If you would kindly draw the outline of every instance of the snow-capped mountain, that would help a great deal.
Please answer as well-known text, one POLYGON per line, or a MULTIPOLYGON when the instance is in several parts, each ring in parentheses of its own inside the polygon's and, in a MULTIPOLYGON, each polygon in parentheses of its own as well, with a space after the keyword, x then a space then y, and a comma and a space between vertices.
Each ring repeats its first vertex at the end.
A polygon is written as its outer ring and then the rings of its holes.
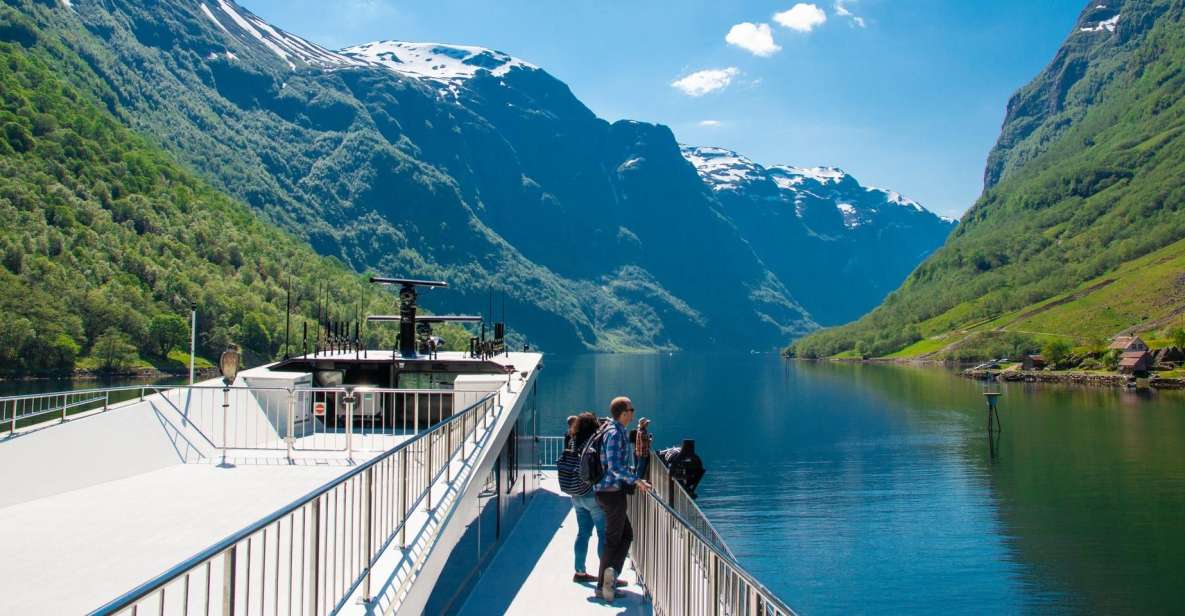
POLYGON ((897 191, 864 186, 844 170, 832 167, 763 166, 736 152, 725 148, 682 145, 681 154, 694 167, 704 185, 776 274, 813 314, 838 321, 859 316, 896 285, 925 257, 942 244, 956 222, 936 215, 897 191))
POLYGON ((733 151, 717 147, 683 145, 680 152, 695 168, 707 187, 715 193, 757 193, 767 200, 779 201, 794 205, 795 216, 804 218, 813 202, 828 201, 842 219, 843 227, 849 229, 875 223, 884 218, 883 214, 894 216, 914 214, 923 219, 936 219, 950 223, 955 222, 930 212, 917 202, 895 191, 861 185, 853 176, 836 167, 799 167, 784 165, 765 167, 733 151))
POLYGON ((480 47, 431 43, 420 43, 400 41, 378 41, 345 48, 341 53, 360 62, 377 64, 403 75, 451 83, 467 80, 483 70, 499 77, 505 75, 515 68, 538 70, 536 66, 501 52, 480 47))
MULTIPOLYGON (((253 41, 278 57, 293 71, 300 66, 310 66, 326 68, 336 68, 366 65, 365 61, 335 52, 275 27, 234 3, 226 0, 210 0, 210 4, 199 2, 200 12, 227 35, 238 38, 249 45, 253 41)), ((237 59, 232 50, 227 50, 227 59, 237 59)))

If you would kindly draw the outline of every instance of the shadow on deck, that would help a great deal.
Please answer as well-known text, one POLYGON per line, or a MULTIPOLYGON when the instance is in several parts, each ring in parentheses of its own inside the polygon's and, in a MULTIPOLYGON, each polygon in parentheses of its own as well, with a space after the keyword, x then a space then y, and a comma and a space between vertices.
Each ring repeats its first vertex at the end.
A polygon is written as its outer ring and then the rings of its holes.
MULTIPOLYGON (((573 583, 573 550, 577 529, 576 519, 570 498, 560 492, 554 473, 546 473, 539 490, 503 545, 483 573, 459 612, 461 616, 474 616, 491 614, 528 615, 546 614, 651 615, 651 607, 628 560, 621 578, 630 584, 618 590, 617 598, 611 605, 595 596, 594 585, 573 583)), ((593 534, 586 571, 597 571, 596 538, 593 534)))

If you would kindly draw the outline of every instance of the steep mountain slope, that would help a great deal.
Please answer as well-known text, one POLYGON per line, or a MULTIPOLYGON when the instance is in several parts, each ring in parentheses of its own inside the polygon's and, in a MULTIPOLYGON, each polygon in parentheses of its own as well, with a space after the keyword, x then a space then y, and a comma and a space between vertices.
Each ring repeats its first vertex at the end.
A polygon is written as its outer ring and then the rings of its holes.
MULTIPOLYGON (((57 3, 11 0, 36 23, 39 36, 62 44, 55 60, 71 67, 64 76, 104 100, 111 112, 277 224, 354 268, 448 277, 461 292, 433 300, 437 309, 469 308, 492 288, 510 292, 510 326, 522 329, 533 343, 554 350, 613 350, 734 347, 769 348, 773 340, 800 335, 876 300, 928 250, 927 240, 902 236, 901 259, 880 270, 881 257, 824 256, 834 242, 792 243, 789 235, 752 241, 750 225, 701 181, 667 127, 628 121, 609 123, 596 117, 560 81, 530 63, 496 51, 452 45, 382 41, 333 52, 270 25, 229 0, 150 3, 143 0, 79 0, 57 3), (787 253, 811 263, 795 277, 859 278, 861 270, 878 273, 854 300, 816 301, 820 317, 803 307, 777 271, 789 271, 787 253)), ((871 221, 864 233, 877 234, 871 221)))
MULTIPOLYGON (((161 366, 169 349, 188 347, 188 312, 192 301, 200 316, 199 354, 215 358, 231 341, 242 345, 252 363, 283 354, 287 289, 290 284, 297 297, 292 324, 295 352, 303 324, 315 331, 313 289, 328 291, 340 313, 352 313, 367 284, 336 261, 317 256, 306 244, 259 221, 248 207, 222 195, 124 127, 88 95, 63 82, 48 63, 24 50, 39 39, 34 26, 7 7, 0 6, 0 31, 7 42, 0 42, 0 254, 0 374, 67 372, 90 360, 90 368, 119 369, 135 367, 138 356, 161 366)), ((389 309, 395 297, 372 289, 366 295, 373 309, 389 309)), ((371 343, 392 344, 391 332, 371 331, 371 343)))
MULTIPOLYGON (((707 196, 667 128, 623 121, 612 125, 593 116, 560 81, 522 62, 498 72, 495 56, 480 70, 443 79, 399 73, 351 55, 328 51, 269 25, 231 2, 86 1, 64 8, 22 3, 47 35, 61 40, 88 63, 116 113, 137 130, 152 136, 214 182, 310 242, 321 253, 336 256, 352 267, 446 277, 464 291, 436 308, 459 308, 484 298, 489 287, 510 291, 510 323, 529 330, 531 341, 551 349, 705 348, 725 343, 763 347, 774 337, 804 333, 815 326, 707 196)), ((484 50, 466 65, 466 49, 439 46, 465 66, 487 61, 484 50)))
POLYGON ((1128 264, 1145 255, 1154 261, 1175 259, 1169 245, 1185 236, 1185 6, 1178 0, 1126 0, 1122 2, 1090 3, 1052 63, 1030 84, 1013 96, 999 142, 988 160, 985 191, 942 249, 920 266, 880 307, 855 323, 803 338, 791 350, 802 355, 823 356, 854 350, 866 355, 884 355, 916 342, 912 351, 937 351, 982 328, 1039 334, 1056 333, 1081 342, 1100 333, 1083 320, 1035 323, 1042 330, 1029 329, 1015 317, 1031 318, 1059 300, 1054 314, 1070 314, 1073 304, 1098 300, 1104 286, 1112 300, 1094 306, 1112 330, 1153 327, 1185 306, 1185 300, 1172 293, 1142 310, 1121 310, 1121 297, 1147 297, 1147 288, 1166 288, 1149 269, 1128 264))
POLYGON ((943 242, 956 224, 924 209, 921 205, 895 192, 862 186, 855 178, 836 168, 764 167, 732 151, 720 148, 683 146, 683 152, 741 232, 790 291, 823 326, 850 321, 870 310, 904 279, 915 266, 943 242))

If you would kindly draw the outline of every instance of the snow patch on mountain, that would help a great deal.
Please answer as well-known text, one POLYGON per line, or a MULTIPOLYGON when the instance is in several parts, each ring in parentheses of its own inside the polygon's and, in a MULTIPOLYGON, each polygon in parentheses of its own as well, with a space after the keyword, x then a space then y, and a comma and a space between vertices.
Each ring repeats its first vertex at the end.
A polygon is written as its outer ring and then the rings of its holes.
POLYGON ((225 32, 229 33, 229 30, 216 18, 212 12, 205 3, 201 3, 200 8, 205 15, 207 17, 216 25, 225 32))
POLYGON ((841 169, 833 167, 809 167, 805 168, 781 165, 769 168, 771 171, 775 171, 787 174, 790 178, 797 177, 812 180, 821 184, 839 183, 848 175, 841 169))
MULTIPOLYGON (((296 70, 298 61, 306 65, 332 69, 351 66, 364 66, 368 64, 364 61, 334 52, 302 38, 274 27, 255 15, 227 0, 218 0, 218 8, 240 32, 245 33, 272 52, 287 64, 291 70, 296 70)), ((228 34, 235 35, 209 8, 206 4, 202 3, 200 7, 204 14, 228 34)))
MULTIPOLYGON (((896 191, 873 187, 864 187, 854 178, 839 168, 826 166, 808 167, 777 165, 766 168, 733 151, 717 147, 697 147, 681 145, 681 151, 685 159, 691 163, 705 184, 714 192, 744 193, 748 188, 761 182, 772 182, 777 189, 772 196, 768 189, 757 193, 764 199, 793 204, 797 217, 802 218, 810 203, 831 202, 840 213, 844 227, 851 229, 880 220, 901 208, 924 215, 939 218, 917 202, 896 191)), ((945 222, 955 222, 943 217, 945 222)))
POLYGON ((835 206, 840 212, 843 217, 843 222, 844 226, 850 229, 859 226, 862 222, 856 209, 852 204, 846 203, 839 203, 835 206))
MULTIPOLYGON (((1100 32, 1104 31, 1111 32, 1115 32, 1121 15, 1117 14, 1108 19, 1103 20, 1092 26, 1090 25, 1084 26, 1080 28, 1080 32, 1100 32)), ((1099 8, 1105 8, 1101 4, 1099 8)))
POLYGON ((450 45, 433 43, 417 43, 401 41, 379 41, 345 48, 341 53, 358 61, 380 65, 400 74, 452 84, 462 82, 474 76, 480 71, 487 71, 495 76, 504 76, 514 68, 537 69, 534 65, 499 51, 473 46, 450 45))
POLYGON ((681 146, 682 155, 693 165, 700 176, 713 191, 734 190, 750 182, 759 181, 765 177, 764 170, 751 160, 730 150, 716 147, 693 147, 681 146))

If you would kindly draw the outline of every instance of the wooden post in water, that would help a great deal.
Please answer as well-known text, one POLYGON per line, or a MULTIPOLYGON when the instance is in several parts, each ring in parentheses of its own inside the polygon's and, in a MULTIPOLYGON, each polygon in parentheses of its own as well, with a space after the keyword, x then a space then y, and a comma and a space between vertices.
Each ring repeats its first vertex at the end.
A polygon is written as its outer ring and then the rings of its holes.
POLYGON ((983 392, 987 402, 987 433, 989 440, 989 448, 991 457, 995 458, 996 454, 995 441, 995 432, 1002 431, 998 414, 998 399, 1002 392, 997 391, 995 392, 983 392), (993 426, 993 416, 995 424, 993 426))

